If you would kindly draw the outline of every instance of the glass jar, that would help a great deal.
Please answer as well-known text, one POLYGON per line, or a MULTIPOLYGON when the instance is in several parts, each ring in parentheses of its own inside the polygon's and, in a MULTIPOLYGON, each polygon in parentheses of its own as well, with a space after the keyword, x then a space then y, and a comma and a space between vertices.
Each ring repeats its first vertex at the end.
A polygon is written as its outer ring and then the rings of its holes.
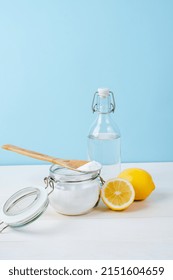
POLYGON ((85 173, 74 171, 61 167, 57 165, 52 165, 50 168, 49 176, 46 180, 48 185, 54 189, 49 197, 49 201, 51 206, 59 213, 66 215, 78 215, 83 214, 87 212, 93 208, 97 203, 99 199, 100 193, 100 175, 101 165, 99 170, 95 171, 89 171, 85 173))
POLYGON ((47 187, 39 186, 32 186, 21 189, 15 193, 6 201, 0 206, 0 234, 6 227, 21 227, 36 220, 38 218, 46 211, 49 202, 57 212, 67 215, 79 215, 87 212, 97 205, 100 197, 100 185, 104 183, 100 176, 101 166, 98 162, 98 166, 97 170, 91 171, 73 171, 57 165, 51 165, 49 172, 49 176, 44 179, 47 187))

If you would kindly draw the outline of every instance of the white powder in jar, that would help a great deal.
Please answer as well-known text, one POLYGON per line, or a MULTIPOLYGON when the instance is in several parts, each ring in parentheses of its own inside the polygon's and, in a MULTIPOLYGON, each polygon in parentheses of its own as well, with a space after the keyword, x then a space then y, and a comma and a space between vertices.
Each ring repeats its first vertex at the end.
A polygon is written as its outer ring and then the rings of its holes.
POLYGON ((89 171, 93 172, 97 171, 101 169, 101 164, 95 161, 91 161, 86 164, 81 166, 82 167, 77 168, 77 170, 84 171, 89 171))
MULTIPOLYGON (((81 170, 79 171, 89 172, 88 175, 83 174, 75 171, 70 171, 70 174, 75 176, 75 173, 78 173, 76 177, 76 181, 66 182, 57 182, 56 187, 55 185, 54 191, 51 195, 49 199, 51 204, 56 211, 62 214, 69 215, 78 215, 83 214, 87 212, 93 208, 97 202, 99 198, 100 190, 99 173, 97 177, 97 173, 102 168, 99 162, 91 161, 77 169, 81 170), (87 180, 80 181, 80 176, 87 176, 87 180), (96 174, 97 178, 93 178, 92 172, 96 174)), ((74 176, 73 179, 74 181, 74 176)))

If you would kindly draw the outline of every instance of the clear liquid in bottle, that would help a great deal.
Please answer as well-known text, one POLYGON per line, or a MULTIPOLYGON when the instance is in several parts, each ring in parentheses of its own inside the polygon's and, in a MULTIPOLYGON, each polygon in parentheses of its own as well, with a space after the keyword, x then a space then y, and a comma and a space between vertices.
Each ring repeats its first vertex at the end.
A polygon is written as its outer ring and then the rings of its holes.
POLYGON ((94 137, 93 135, 89 135, 88 138, 88 147, 89 151, 90 151, 88 156, 89 160, 94 160, 101 163, 102 165, 102 169, 101 174, 104 179, 105 180, 113 178, 117 176, 120 172, 120 137, 118 134, 117 136, 110 133, 100 133, 98 137, 94 137))

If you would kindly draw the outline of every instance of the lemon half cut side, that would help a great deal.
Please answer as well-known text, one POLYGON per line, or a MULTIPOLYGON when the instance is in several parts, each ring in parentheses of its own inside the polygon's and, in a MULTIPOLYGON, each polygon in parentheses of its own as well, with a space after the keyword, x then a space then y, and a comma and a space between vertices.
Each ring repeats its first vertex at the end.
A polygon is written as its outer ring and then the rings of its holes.
POLYGON ((134 200, 135 196, 135 192, 133 187, 131 183, 124 179, 119 178, 115 178, 105 182, 101 190, 101 197, 103 201, 110 209, 119 211, 122 210, 123 210, 130 206, 134 200))

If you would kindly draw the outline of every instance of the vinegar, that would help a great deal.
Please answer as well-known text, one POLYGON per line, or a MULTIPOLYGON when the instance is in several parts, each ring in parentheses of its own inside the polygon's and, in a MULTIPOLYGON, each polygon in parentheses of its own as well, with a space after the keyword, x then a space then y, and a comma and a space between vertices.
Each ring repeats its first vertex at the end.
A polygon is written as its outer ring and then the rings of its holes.
POLYGON ((89 160, 94 160, 99 162, 102 164, 102 168, 101 175, 105 181, 106 180, 116 177, 120 171, 120 137, 112 133, 99 133, 97 137, 92 136, 94 135, 89 135, 88 138, 88 156, 89 160))

